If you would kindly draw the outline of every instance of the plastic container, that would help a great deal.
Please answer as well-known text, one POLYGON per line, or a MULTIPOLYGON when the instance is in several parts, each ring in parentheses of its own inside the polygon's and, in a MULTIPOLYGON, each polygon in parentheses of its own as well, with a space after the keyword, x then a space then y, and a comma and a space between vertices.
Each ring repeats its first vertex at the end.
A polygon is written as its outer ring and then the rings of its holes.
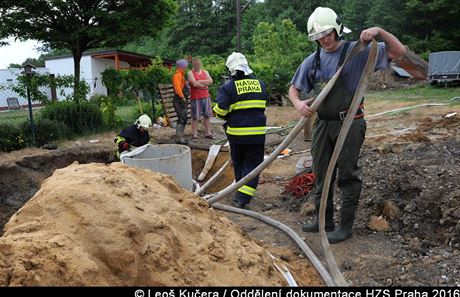
POLYGON ((124 156, 122 154, 122 162, 130 166, 148 169, 152 171, 167 174, 175 177, 180 184, 186 189, 192 191, 193 185, 192 175, 191 152, 190 147, 183 145, 172 144, 150 145, 150 144, 133 151, 124 156))

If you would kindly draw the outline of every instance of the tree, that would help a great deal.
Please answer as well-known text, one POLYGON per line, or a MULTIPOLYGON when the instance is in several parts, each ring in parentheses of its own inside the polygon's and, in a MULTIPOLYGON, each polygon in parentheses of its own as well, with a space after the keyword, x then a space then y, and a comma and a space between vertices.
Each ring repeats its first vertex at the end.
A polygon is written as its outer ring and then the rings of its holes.
POLYGON ((133 50, 142 53, 165 58, 176 58, 189 54, 202 56, 207 55, 217 54, 221 55, 226 54, 234 50, 236 30, 235 0, 178 0, 179 8, 173 24, 162 31, 157 38, 146 36, 142 40, 134 42, 128 45, 126 49, 133 50))
POLYGON ((167 29, 168 33, 168 44, 176 54, 176 56, 180 56, 184 54, 202 55, 227 53, 235 44, 234 40, 236 32, 235 0, 179 0, 179 9, 174 26, 167 29))
POLYGON ((460 27, 456 24, 460 17, 460 7, 456 1, 440 0, 406 0, 406 9, 409 20, 406 29, 404 33, 410 32, 403 40, 419 52, 423 52, 449 50, 458 50, 460 47, 460 27))
POLYGON ((309 15, 313 12, 315 8, 319 6, 323 6, 330 7, 335 9, 334 5, 331 5, 333 1, 307 0, 285 0, 281 1, 277 0, 265 0, 264 3, 266 6, 266 21, 273 22, 279 22, 285 19, 290 19, 300 32, 307 32, 307 22, 309 15))
POLYGON ((12 68, 21 68, 28 64, 34 65, 36 67, 45 67, 45 56, 43 55, 41 55, 37 58, 28 58, 23 62, 20 64, 16 63, 12 63, 7 67, 12 68))
POLYGON ((267 6, 265 2, 256 2, 247 9, 242 15, 242 51, 246 53, 253 52, 253 42, 252 37, 257 26, 261 22, 273 21, 272 20, 268 20, 267 16, 268 14, 267 10, 267 6))
POLYGON ((269 65, 274 75, 272 81, 268 84, 282 95, 287 94, 288 85, 297 68, 305 58, 315 50, 315 43, 308 41, 306 34, 299 32, 291 20, 287 19, 274 24, 265 22, 260 22, 254 33, 253 40, 256 62, 269 65))
POLYGON ((347 39, 358 39, 362 30, 366 28, 367 25, 366 22, 368 19, 368 12, 372 5, 372 1, 352 0, 344 0, 343 3, 343 7, 342 12, 340 16, 341 20, 345 26, 352 30, 347 39))
MULTIPOLYGON (((242 15, 242 47, 245 54, 254 52, 252 35, 260 22, 278 23, 285 19, 291 19, 293 23, 300 32, 307 33, 307 19, 317 6, 329 7, 335 10, 345 25, 352 30, 352 34, 347 34, 345 38, 349 40, 356 40, 364 28, 379 26, 394 34, 417 53, 426 53, 430 51, 451 50, 458 50, 460 46, 460 26, 455 26, 455 22, 460 16, 460 6, 455 1, 443 0, 371 0, 367 1, 359 0, 259 0, 250 5, 242 15)), ((179 0, 179 11, 174 25, 162 31, 161 35, 156 39, 146 35, 140 42, 135 42, 130 45, 130 49, 148 54, 171 58, 179 57, 187 53, 203 55, 217 54, 223 56, 231 52, 235 47, 235 0, 179 0)), ((242 4, 247 0, 241 0, 242 4)))
POLYGON ((394 0, 373 0, 370 7, 365 24, 368 27, 378 26, 383 28, 388 31, 398 36, 402 37, 404 35, 404 29, 407 24, 407 14, 406 5, 404 1, 394 0))
POLYGON ((77 93, 80 83, 80 62, 83 52, 91 48, 112 47, 121 46, 142 36, 154 35, 164 27, 176 10, 176 3, 172 0, 77 0, 73 1, 59 0, 2 0, 0 4, 0 37, 11 36, 22 40, 33 39, 42 41, 54 49, 69 49, 72 53, 74 61, 74 93, 77 93))

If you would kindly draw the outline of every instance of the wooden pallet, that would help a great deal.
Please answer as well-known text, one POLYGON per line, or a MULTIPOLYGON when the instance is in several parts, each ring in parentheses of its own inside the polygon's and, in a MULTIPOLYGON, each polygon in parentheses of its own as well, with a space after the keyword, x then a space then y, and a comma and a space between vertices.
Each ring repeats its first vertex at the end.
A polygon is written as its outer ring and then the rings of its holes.
MULTIPOLYGON (((173 99, 175 92, 172 84, 159 84, 160 100, 161 98, 165 118, 166 118, 170 126, 173 123, 177 122, 178 118, 173 105, 173 99)), ((191 121, 191 116, 190 101, 188 101, 187 112, 188 119, 188 123, 192 122, 191 121)))

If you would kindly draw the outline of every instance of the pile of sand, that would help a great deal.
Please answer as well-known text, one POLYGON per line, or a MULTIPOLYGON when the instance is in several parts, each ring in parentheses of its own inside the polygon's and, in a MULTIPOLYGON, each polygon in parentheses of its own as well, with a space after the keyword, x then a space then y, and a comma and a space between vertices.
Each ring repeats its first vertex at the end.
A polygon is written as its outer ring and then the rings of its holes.
POLYGON ((95 164, 80 165, 76 163, 57 171, 45 181, 37 194, 15 214, 6 226, 4 236, 0 238, 0 285, 227 285, 284 285, 282 277, 273 267, 264 249, 253 240, 244 236, 238 228, 226 218, 220 216, 197 197, 185 191, 170 177, 145 170, 131 168, 119 163, 109 165, 95 164))

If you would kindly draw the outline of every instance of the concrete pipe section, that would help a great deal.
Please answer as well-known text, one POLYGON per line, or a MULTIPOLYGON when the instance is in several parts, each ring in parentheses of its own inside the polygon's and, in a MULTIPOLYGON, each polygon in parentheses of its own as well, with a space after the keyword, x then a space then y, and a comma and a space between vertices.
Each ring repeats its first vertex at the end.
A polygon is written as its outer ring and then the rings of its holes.
POLYGON ((149 144, 121 154, 120 158, 122 162, 130 166, 148 169, 152 171, 167 174, 175 177, 180 184, 186 189, 191 191, 193 187, 192 173, 191 152, 190 148, 184 145, 170 144, 153 145, 149 144))

